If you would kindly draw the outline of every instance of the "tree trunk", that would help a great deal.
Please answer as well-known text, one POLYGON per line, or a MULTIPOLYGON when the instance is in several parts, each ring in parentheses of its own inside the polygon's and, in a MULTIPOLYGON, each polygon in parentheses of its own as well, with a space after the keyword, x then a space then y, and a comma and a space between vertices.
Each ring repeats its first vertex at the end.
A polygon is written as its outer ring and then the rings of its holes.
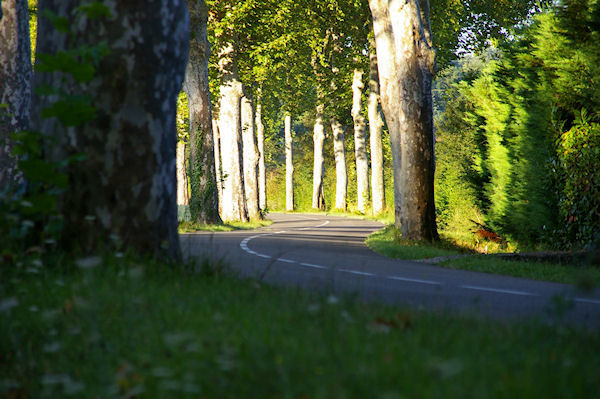
POLYGON ((346 210, 347 184, 347 172, 345 156, 344 139, 344 129, 340 122, 335 118, 331 118, 330 122, 333 136, 334 148, 334 154, 336 169, 336 196, 335 209, 342 210, 346 210))
POLYGON ((214 119, 214 115, 213 113, 212 127, 213 133, 214 155, 214 159, 216 179, 218 197, 219 209, 219 213, 222 214, 223 200, 223 177, 221 164, 220 135, 218 120, 214 119))
POLYGON ((370 60, 369 81, 368 114, 370 138, 371 160, 371 172, 372 204, 373 214, 376 215, 382 212, 385 208, 385 197, 383 165, 382 129, 384 124, 379 107, 379 78, 377 68, 377 58, 374 40, 371 40, 369 59, 370 60))
POLYGON ((192 221, 207 224, 222 224, 219 214, 218 197, 216 179, 216 174, 213 161, 214 157, 211 106, 208 77, 208 62, 210 54, 210 46, 207 36, 208 9, 204 0, 188 0, 188 7, 190 14, 190 54, 185 76, 184 89, 188 97, 190 134, 190 172, 189 176, 191 189, 190 210, 192 221))
POLYGON ((242 122, 243 152, 243 162, 245 195, 249 217, 253 219, 260 219, 261 217, 259 206, 258 187, 258 150, 255 138, 254 113, 252 101, 247 97, 243 97, 241 106, 242 122))
POLYGON ((293 179, 294 172, 293 157, 293 143, 291 127, 291 115, 286 114, 285 119, 285 145, 286 167, 286 211, 294 211, 294 202, 293 179))
POLYGON ((368 0, 373 17, 381 90, 381 100, 390 134, 394 167, 395 207, 396 227, 401 227, 403 240, 438 240, 438 236, 436 224, 433 185, 434 169, 431 85, 434 68, 434 52, 431 47, 428 16, 428 0, 421 0, 422 8, 417 0, 368 0))
POLYGON ((221 74, 221 80, 219 110, 219 127, 221 138, 221 154, 223 179, 223 195, 222 218, 226 221, 237 221, 248 222, 248 216, 244 191, 244 181, 242 171, 243 165, 241 131, 241 99, 243 95, 243 86, 238 77, 235 51, 232 43, 227 43, 220 54, 219 66, 221 74))
POLYGON ((312 208, 323 210, 325 210, 325 205, 323 184, 324 166, 324 162, 323 153, 325 137, 325 128, 323 118, 324 104, 319 104, 316 108, 316 114, 314 128, 313 132, 314 152, 313 181, 313 187, 312 208))
MULTIPOLYGON (((94 78, 87 82, 77 82, 61 73, 39 72, 35 78, 35 87, 50 85, 69 95, 89 95, 96 110, 95 119, 84 123, 59 123, 56 118, 34 120, 36 129, 53 138, 58 145, 46 149, 49 162, 63 161, 74 154, 86 154, 86 159, 68 164, 65 170, 69 178, 69 189, 59 195, 58 209, 64 217, 61 242, 64 249, 86 254, 102 249, 129 249, 140 253, 176 259, 181 259, 177 225, 176 186, 176 103, 183 79, 188 56, 189 30, 188 12, 185 3, 174 0, 144 2, 111 2, 111 17, 88 18, 80 14, 75 23, 70 25, 71 34, 58 33, 43 12, 48 10, 61 17, 74 20, 81 2, 77 0, 40 0, 38 7, 40 11, 36 62, 41 63, 40 54, 54 54, 58 52, 106 42, 111 52, 99 60, 94 78)), ((56 96, 35 96, 34 115, 39 116, 42 110, 57 102, 56 96)))
POLYGON ((259 159, 258 168, 259 205, 260 210, 264 211, 267 205, 266 196, 266 170, 265 165, 264 142, 264 125, 262 119, 262 101, 261 90, 259 90, 256 107, 256 118, 255 125, 256 123, 257 142, 259 159))
POLYGON ((365 119, 362 113, 362 92, 364 85, 362 80, 363 74, 362 70, 355 69, 353 75, 353 83, 352 87, 353 93, 353 98, 352 115, 354 123, 355 154, 356 162, 357 192, 357 210, 362 213, 366 212, 369 194, 368 161, 366 139, 366 124, 365 119))
POLYGON ((177 142, 176 151, 176 159, 177 181, 177 202, 178 206, 185 206, 189 205, 188 179, 187 178, 185 155, 186 151, 186 144, 183 142, 177 142))
POLYGON ((0 36, 0 104, 8 105, 6 109, 0 108, 0 191, 17 180, 17 160, 12 155, 12 147, 9 135, 14 132, 25 130, 29 128, 29 122, 31 95, 32 74, 29 25, 28 4, 27 0, 1 0, 0 36))

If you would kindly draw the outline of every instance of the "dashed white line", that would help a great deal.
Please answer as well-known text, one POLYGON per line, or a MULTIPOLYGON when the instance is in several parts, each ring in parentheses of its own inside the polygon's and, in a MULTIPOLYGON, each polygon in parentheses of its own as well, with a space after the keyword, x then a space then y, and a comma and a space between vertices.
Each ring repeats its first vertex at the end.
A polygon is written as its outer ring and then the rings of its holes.
POLYGON ((491 292, 498 293, 514 295, 525 296, 539 296, 538 294, 522 291, 503 289, 498 289, 489 287, 485 287, 465 285, 461 285, 460 288, 472 290, 491 292))
POLYGON ((329 269, 328 267, 315 264, 307 263, 298 263, 301 265, 307 267, 319 269, 329 269))
POLYGON ((600 305, 600 300, 591 299, 583 298, 582 298, 577 297, 573 299, 577 302, 587 303, 600 305))
POLYGON ((338 269, 339 272, 342 272, 351 274, 365 276, 376 277, 379 275, 374 274, 374 273, 358 271, 356 270, 342 269, 338 269))
POLYGON ((407 282, 417 283, 431 285, 435 285, 439 286, 442 284, 439 282, 435 281, 418 279, 408 278, 396 276, 385 276, 385 278, 392 280, 407 282))

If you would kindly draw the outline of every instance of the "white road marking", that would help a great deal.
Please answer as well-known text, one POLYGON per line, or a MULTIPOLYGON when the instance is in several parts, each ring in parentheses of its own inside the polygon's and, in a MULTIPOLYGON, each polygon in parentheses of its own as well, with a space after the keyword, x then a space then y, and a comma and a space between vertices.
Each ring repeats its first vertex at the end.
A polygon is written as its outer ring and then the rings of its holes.
POLYGON ((392 276, 388 275, 389 276, 383 276, 387 279, 395 280, 399 281, 417 283, 431 285, 435 285, 439 286, 443 285, 439 282, 435 281, 418 279, 408 278, 396 276, 392 276))
POLYGON ((342 269, 338 269, 339 272, 349 273, 350 274, 366 276, 376 277, 379 275, 374 274, 374 273, 358 271, 356 270, 342 269))
POLYGON ((482 291, 506 294, 524 296, 539 296, 538 294, 522 291, 503 289, 498 289, 489 287, 485 287, 465 285, 461 285, 460 288, 482 291))
POLYGON ((577 297, 573 299, 577 302, 587 303, 600 305, 600 300, 591 299, 583 298, 582 298, 577 297))
POLYGON ((328 267, 315 264, 307 263, 299 263, 300 265, 312 268, 321 269, 329 269, 328 267))
POLYGON ((276 261, 279 261, 287 263, 298 263, 298 262, 293 260, 282 258, 277 258, 276 261))

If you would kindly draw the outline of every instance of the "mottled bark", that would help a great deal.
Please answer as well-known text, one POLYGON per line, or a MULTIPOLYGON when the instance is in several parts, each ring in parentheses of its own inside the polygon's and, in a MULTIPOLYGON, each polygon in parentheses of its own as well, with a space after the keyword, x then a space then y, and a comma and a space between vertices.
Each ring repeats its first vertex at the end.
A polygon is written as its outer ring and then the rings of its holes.
POLYGON ((257 143, 259 159, 258 166, 258 176, 259 198, 259 206, 261 211, 265 210, 267 205, 266 196, 266 169, 265 165, 264 142, 264 125, 262 119, 262 100, 259 89, 259 94, 257 99, 255 124, 256 124, 257 143))
POLYGON ((212 127, 213 131, 214 159, 216 179, 218 197, 219 207, 219 214, 222 214, 223 190, 223 179, 221 163, 220 136, 220 132, 218 122, 213 113, 212 127))
POLYGON ((176 151, 176 162, 177 184, 177 205, 189 205, 189 200, 188 181, 186 167, 186 144, 183 142, 177 142, 176 151))
POLYGON ((362 213, 366 212, 369 196, 368 158, 367 153, 366 126, 366 122, 362 112, 362 92, 364 85, 362 80, 363 76, 363 70, 355 69, 353 75, 353 83, 352 87, 353 93, 353 99, 352 114, 354 125, 355 156, 356 162, 357 192, 357 210, 362 213))
POLYGON ((376 215, 382 212, 385 208, 385 193, 384 184, 383 161, 382 131, 384 124, 382 116, 379 107, 379 79, 377 67, 377 57, 375 47, 374 39, 371 40, 369 59, 370 63, 369 74, 369 86, 368 109, 369 128, 370 138, 371 170, 372 204, 373 214, 376 215))
POLYGON ((393 158, 396 226, 401 228, 403 240, 434 240, 439 239, 436 226, 433 185, 434 168, 431 84, 434 68, 434 52, 431 46, 429 29, 427 0, 368 0, 373 17, 381 90, 381 101, 390 134, 393 158))
POLYGON ((332 117, 330 121, 332 130, 334 149, 334 156, 336 168, 336 194, 335 209, 346 210, 347 188, 347 182, 348 180, 345 156, 344 139, 344 128, 338 120, 332 117))
POLYGON ((291 115, 286 114, 284 123, 285 127, 285 147, 286 169, 286 211, 294 211, 294 201, 293 178, 294 173, 293 156, 293 139, 291 125, 291 115))
MULTIPOLYGON (((94 78, 86 83, 78 83, 61 73, 37 73, 34 86, 51 85, 68 94, 90 96, 97 112, 94 119, 79 126, 64 127, 55 119, 36 119, 34 128, 53 138, 58 145, 46 149, 49 162, 62 161, 73 154, 85 153, 86 159, 68 165, 69 189, 59 196, 58 209, 64 217, 61 244, 66 250, 75 250, 87 254, 102 248, 123 248, 150 255, 181 259, 177 228, 176 183, 176 101, 183 79, 188 56, 189 22, 186 4, 178 0, 132 1, 104 1, 113 15, 109 18, 102 17, 91 20, 75 10, 82 3, 77 0, 40 0, 37 51, 37 59, 40 63, 39 53, 53 54, 59 51, 106 42, 111 52, 100 60, 94 78), (73 21, 77 15, 76 23, 71 24, 72 34, 62 34, 53 29, 48 19, 44 17, 44 10, 50 10, 57 15, 73 21)), ((34 115, 39 117, 41 110, 58 101, 57 97, 35 96, 34 115)))
POLYGON ((258 187, 258 150, 255 136, 254 111, 252 101, 247 97, 243 97, 241 105, 242 130, 243 148, 243 163, 244 179, 245 195, 249 217, 253 219, 260 219, 261 215, 259 206, 258 187))
POLYGON ((221 161, 223 177, 223 193, 222 218, 226 221, 241 221, 245 222, 249 220, 246 206, 242 168, 243 162, 242 154, 241 117, 241 99, 243 95, 243 86, 238 77, 235 51, 232 43, 228 43, 223 48, 219 57, 219 65, 221 76, 220 98, 219 105, 219 127, 221 138, 221 161))
POLYGON ((323 210, 325 210, 325 204, 323 183, 324 167, 324 159, 323 155, 325 136, 325 128, 323 118, 324 104, 319 104, 316 108, 315 122, 313 132, 313 141, 314 145, 313 149, 314 153, 313 178, 313 185, 312 208, 323 210))
POLYGON ((10 184, 18 181, 17 160, 12 155, 12 145, 9 137, 11 133, 28 129, 29 125, 29 114, 31 99, 32 72, 31 59, 28 6, 27 0, 1 0, 2 16, 0 20, 0 104, 5 104, 7 108, 0 108, 0 191, 10 184))
POLYGON ((204 0, 187 0, 190 17, 190 50, 189 61, 187 65, 184 87, 188 99, 189 111, 190 136, 189 143, 190 147, 189 176, 191 190, 190 201, 190 212, 192 221, 207 224, 218 224, 222 222, 219 213, 218 197, 214 159, 211 106, 208 77, 208 62, 210 54, 210 45, 208 41, 207 32, 208 9, 204 0))

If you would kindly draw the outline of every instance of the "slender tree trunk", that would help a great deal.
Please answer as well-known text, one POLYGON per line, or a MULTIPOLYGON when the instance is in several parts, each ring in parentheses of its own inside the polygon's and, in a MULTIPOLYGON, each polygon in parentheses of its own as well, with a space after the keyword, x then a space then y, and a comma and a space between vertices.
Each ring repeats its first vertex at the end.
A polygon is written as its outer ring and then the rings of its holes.
POLYGON ((208 76, 208 62, 210 54, 210 46, 207 36, 208 9, 204 0, 188 0, 188 6, 190 14, 191 33, 190 46, 190 55, 187 67, 184 88, 188 98, 190 133, 190 172, 189 177, 191 185, 190 212, 193 221, 208 224, 221 224, 219 213, 216 174, 213 161, 214 157, 211 106, 208 76))
POLYGON ((234 48, 231 42, 224 46, 220 56, 219 66, 221 74, 221 80, 219 110, 219 124, 221 139, 221 161, 224 180, 223 185, 223 206, 222 214, 223 220, 248 222, 248 216, 244 191, 244 182, 242 170, 243 165, 241 131, 241 99, 243 95, 243 86, 238 77, 234 48))
POLYGON ((247 97, 243 97, 241 106, 242 120, 243 154, 243 162, 245 191, 248 213, 249 217, 253 219, 261 219, 259 204, 258 189, 258 150, 255 137, 254 114, 252 101, 247 97))
POLYGON ((286 211, 294 211, 294 202, 293 179, 294 172, 293 157, 293 142, 291 126, 291 115, 286 114, 285 119, 285 145, 286 167, 286 211))
POLYGON ((357 188, 357 211, 365 213, 367 208, 369 193, 368 160, 367 151, 366 128, 366 122, 362 112, 362 92, 364 85, 362 80, 363 74, 362 70, 355 69, 353 76, 353 100, 352 115, 354 123, 355 154, 356 162, 357 188))
POLYGON ((434 52, 431 46, 428 16, 428 0, 368 0, 373 17, 381 90, 381 100, 390 134, 393 155, 394 173, 396 226, 401 228, 403 240, 435 240, 439 239, 436 226, 433 185, 434 168, 431 84, 434 68, 434 52))
POLYGON ((371 174, 372 202, 373 214, 376 215, 382 212, 385 208, 385 197, 383 165, 382 129, 384 124, 379 107, 379 78, 377 68, 377 57, 373 38, 371 42, 369 58, 370 62, 369 79, 368 113, 370 138, 371 160, 371 174))
POLYGON ((187 170, 186 165, 185 152, 186 154, 186 144, 183 142, 177 142, 176 153, 177 186, 177 202, 178 206, 184 205, 185 206, 189 205, 189 199, 188 182, 186 170, 187 170))
POLYGON ((221 142, 218 122, 213 113, 212 126, 213 132, 214 154, 214 159, 216 179, 218 197, 219 207, 219 213, 222 214, 223 200, 223 177, 221 163, 221 157, 220 142, 221 142))
MULTIPOLYGON (((176 105, 188 58, 189 28, 188 10, 184 1, 164 0, 143 3, 124 1, 110 3, 111 17, 81 18, 69 26, 73 34, 58 33, 44 15, 46 10, 71 21, 82 3, 78 0, 40 0, 38 7, 40 11, 36 63, 42 62, 38 54, 54 54, 60 51, 95 45, 105 40, 111 51, 98 62, 95 75, 89 82, 79 84, 62 73, 36 72, 35 87, 49 85, 71 95, 89 95, 96 110, 96 117, 87 123, 64 127, 56 118, 35 120, 34 128, 53 138, 57 145, 46 149, 48 159, 53 162, 62 161, 75 154, 85 153, 86 159, 68 165, 65 170, 69 179, 69 189, 60 194, 57 206, 64 219, 61 243, 64 249, 86 254, 100 249, 130 249, 140 253, 177 259, 181 258, 177 228, 176 183, 176 105)), ((42 110, 57 100, 56 96, 36 96, 34 100, 34 115, 39 116, 42 110)))
POLYGON ((334 154, 336 169, 336 196, 335 209, 346 210, 347 186, 347 170, 345 157, 344 138, 344 129, 340 122, 335 118, 331 118, 330 122, 333 136, 334 148, 334 154))
POLYGON ((7 104, 7 109, 0 108, 0 192, 9 184, 14 183, 18 180, 17 161, 12 155, 12 145, 9 137, 11 133, 28 129, 29 123, 31 96, 32 74, 29 25, 28 4, 27 0, 2 0, 0 9, 2 16, 0 20, 0 104, 7 104))
POLYGON ((257 142, 259 159, 258 164, 258 176, 259 198, 259 207, 261 211, 265 210, 267 205, 266 196, 266 170, 265 165, 264 142, 264 125, 262 119, 262 100, 261 91, 259 88, 259 93, 257 98, 256 111, 256 118, 255 125, 256 123, 257 142))
POLYGON ((324 166, 324 162, 323 153, 325 137, 325 126, 323 120, 324 104, 318 104, 316 108, 316 115, 313 133, 314 153, 313 180, 313 188, 312 207, 316 209, 325 210, 325 204, 323 184, 324 166))

